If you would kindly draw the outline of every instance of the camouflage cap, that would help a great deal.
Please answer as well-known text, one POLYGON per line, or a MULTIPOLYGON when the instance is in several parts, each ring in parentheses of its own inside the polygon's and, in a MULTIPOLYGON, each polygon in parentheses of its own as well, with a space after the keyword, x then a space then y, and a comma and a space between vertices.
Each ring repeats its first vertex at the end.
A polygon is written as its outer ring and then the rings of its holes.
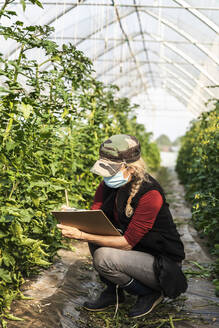
POLYGON ((121 168, 123 163, 131 163, 137 161, 140 157, 140 151, 141 153, 140 145, 138 141, 135 137, 129 135, 123 134, 118 135, 114 135, 107 140, 101 144, 99 152, 100 158, 94 165, 91 169, 91 172, 100 175, 104 177, 109 177, 115 175, 121 168))

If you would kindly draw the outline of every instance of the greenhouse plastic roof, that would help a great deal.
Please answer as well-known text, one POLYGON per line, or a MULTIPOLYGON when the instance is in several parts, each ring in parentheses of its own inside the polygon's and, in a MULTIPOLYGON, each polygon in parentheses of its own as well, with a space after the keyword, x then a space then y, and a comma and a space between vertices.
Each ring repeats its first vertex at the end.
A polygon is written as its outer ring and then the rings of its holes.
MULTIPOLYGON (((105 0, 57 1, 48 0, 42 1, 44 9, 28 4, 24 13, 19 1, 10 5, 11 9, 16 10, 18 17, 28 25, 33 24, 48 24, 56 28, 52 38, 59 44, 70 42, 92 59, 97 78, 105 83, 117 84, 120 88, 120 96, 133 97, 140 94, 147 94, 151 88, 162 88, 175 97, 192 111, 196 113, 206 110, 204 104, 211 98, 218 98, 219 94, 218 90, 219 80, 218 76, 219 52, 219 0, 213 0, 105 0)), ((14 58, 18 50, 17 45, 1 39, 0 51, 10 58, 14 58)))

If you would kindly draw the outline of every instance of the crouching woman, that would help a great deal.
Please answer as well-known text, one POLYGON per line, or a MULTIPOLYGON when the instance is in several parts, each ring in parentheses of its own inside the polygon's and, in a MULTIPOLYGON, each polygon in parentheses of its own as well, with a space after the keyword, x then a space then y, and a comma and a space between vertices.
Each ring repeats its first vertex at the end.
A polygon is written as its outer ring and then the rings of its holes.
POLYGON ((185 257, 183 244, 172 218, 162 187, 155 179, 146 172, 145 165, 141 157, 140 144, 135 137, 128 135, 114 135, 100 145, 100 157, 91 170, 95 174, 102 176, 103 180, 97 188, 92 209, 101 209, 116 227, 122 232, 122 236, 101 236, 82 232, 75 228, 59 225, 62 231, 63 236, 87 241, 93 258, 93 264, 106 288, 97 299, 85 302, 84 307, 91 311, 102 311, 108 307, 124 301, 124 291, 137 296, 137 300, 128 315, 133 318, 140 317, 149 313, 161 302, 164 296, 175 298, 187 289, 187 282, 181 270, 181 262, 185 257))

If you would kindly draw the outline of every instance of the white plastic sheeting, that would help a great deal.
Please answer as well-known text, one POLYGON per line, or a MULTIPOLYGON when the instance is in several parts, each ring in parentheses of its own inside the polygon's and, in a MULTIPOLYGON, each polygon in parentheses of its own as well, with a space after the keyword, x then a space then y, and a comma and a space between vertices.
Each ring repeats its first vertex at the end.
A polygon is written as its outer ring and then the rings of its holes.
MULTIPOLYGON (((97 78, 105 83, 117 84, 120 88, 120 95, 129 97, 133 97, 140 94, 147 94, 150 89, 163 89, 181 102, 192 112, 197 114, 206 109, 205 102, 213 98, 219 98, 219 88, 212 87, 219 84, 218 64, 219 60, 219 0, 213 0, 98 0, 72 0, 64 1, 44 0, 42 9, 29 3, 25 11, 23 11, 19 1, 11 4, 9 8, 18 12, 18 17, 14 18, 24 21, 26 25, 37 24, 47 24, 56 28, 52 38, 59 44, 70 42, 92 59, 97 78)), ((0 36, 0 52, 9 58, 17 58, 18 45, 10 40, 5 40, 0 36)), ((42 60, 43 54, 38 50, 28 55, 42 60)), ((0 22, 9 26, 12 22, 5 18, 0 22)))

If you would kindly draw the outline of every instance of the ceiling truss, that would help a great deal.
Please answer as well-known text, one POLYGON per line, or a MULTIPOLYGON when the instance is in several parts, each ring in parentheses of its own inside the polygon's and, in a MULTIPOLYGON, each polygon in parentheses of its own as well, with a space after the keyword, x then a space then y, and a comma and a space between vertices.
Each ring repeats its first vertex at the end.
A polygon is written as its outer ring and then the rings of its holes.
MULTIPOLYGON (((192 91, 202 98, 202 102, 197 100, 195 100, 193 101, 197 104, 197 108, 202 109, 204 102, 205 102, 209 99, 203 97, 199 95, 201 94, 194 89, 194 91, 187 82, 180 78, 170 70, 167 70, 167 71, 170 75, 175 77, 174 81, 172 78, 167 77, 165 78, 169 81, 167 82, 170 83, 175 87, 176 87, 182 91, 186 96, 188 100, 191 100, 192 91), (191 91, 189 92, 188 93, 188 88, 191 91)), ((133 86, 133 82, 127 82, 126 80, 125 84, 119 84, 120 89, 121 89, 125 86, 129 86, 131 90, 133 86)), ((124 77, 122 76, 126 76, 128 77, 130 73, 131 72, 136 69, 135 68, 134 66, 133 68, 123 73, 120 78, 124 77)), ((113 79, 108 83, 112 84, 115 82, 119 83, 118 82, 118 79, 113 79)), ((160 77, 161 79, 163 78, 161 77, 160 77)))
MULTIPOLYGON (((97 1, 80 0, 76 1, 54 2, 43 1, 43 5, 64 6, 56 16, 48 20, 47 25, 51 25, 66 14, 81 6, 93 6, 112 7, 115 14, 103 23, 101 27, 98 26, 84 37, 76 36, 52 36, 51 39, 66 41, 74 40, 76 46, 82 45, 86 41, 104 41, 104 49, 100 49, 91 59, 95 62, 100 63, 107 63, 107 67, 101 71, 97 69, 97 78, 109 77, 108 82, 119 84, 121 94, 129 92, 131 97, 137 92, 142 92, 146 94, 151 103, 148 88, 156 88, 156 81, 160 85, 162 80, 166 81, 164 84, 167 91, 172 94, 184 104, 189 104, 192 97, 194 103, 189 106, 194 113, 204 110, 203 104, 210 98, 214 98, 216 93, 214 89, 209 89, 206 85, 218 85, 217 75, 208 69, 204 57, 216 68, 219 63, 219 56, 212 51, 213 47, 219 47, 219 42, 216 37, 219 33, 219 26, 205 14, 210 10, 215 12, 219 11, 219 7, 213 7, 191 6, 187 0, 172 0, 173 5, 164 5, 157 1, 155 5, 143 4, 138 4, 133 0, 133 4, 122 4, 121 1, 112 0, 105 3, 101 3, 97 1), (169 19, 164 16, 162 9, 186 10, 200 22, 206 26, 215 33, 215 37, 215 41, 201 41, 169 19), (179 36, 179 40, 169 40, 157 34, 148 33, 143 27, 141 19, 143 15, 150 16, 163 27, 166 27, 175 33, 179 36), (104 58, 119 47, 122 47, 127 44, 129 55, 124 58, 117 59, 104 58), (137 19, 138 31, 130 34, 122 22, 132 15, 137 19), (121 37, 106 37, 102 36, 112 24, 118 24, 121 31, 121 37), (187 48, 183 49, 183 45, 192 45, 197 49, 195 53, 201 52, 201 60, 197 60, 186 51, 187 48), (128 64, 128 69, 122 68, 118 74, 112 74, 111 70, 116 69, 124 64, 128 64), (160 48, 160 52, 149 48, 147 44, 157 44, 160 48), (130 81, 123 83, 124 76, 133 77, 130 81), (136 51, 134 44, 141 45, 141 49, 136 51), (156 64, 160 70, 159 74, 157 69, 154 70, 156 64), (151 9, 159 9, 159 12, 154 10, 151 9), (131 74, 134 70, 136 74, 131 74), (141 54, 141 58, 137 55, 141 54), (153 59, 149 58, 153 55, 153 59), (188 67, 192 67, 191 71, 188 67)), ((8 57, 12 56, 20 48, 16 46, 9 52, 8 57)), ((15 2, 10 5, 18 5, 20 2, 15 2)), ((49 64, 43 69, 49 69, 49 64)), ((5 3, 0 0, 0 4, 5 3)), ((30 2, 26 5, 32 5, 30 2)))
MULTIPOLYGON (((193 76, 186 70, 181 67, 181 64, 176 63, 173 61, 172 61, 166 57, 165 57, 161 55, 160 58, 164 60, 164 62, 172 65, 182 72, 184 72, 190 79, 194 79, 194 76, 193 76)), ((99 59, 102 56, 116 47, 121 45, 120 41, 119 44, 114 45, 108 49, 101 53, 95 57, 95 61, 99 59)), ((120 65, 120 63, 122 62, 118 61, 113 65, 109 67, 111 68, 105 70, 105 71, 98 74, 97 77, 99 77, 104 74, 105 74, 115 67, 115 66, 120 65)), ((207 91, 208 92, 210 96, 214 96, 214 95, 208 88, 207 91)), ((196 82, 201 88, 203 87, 202 83, 201 85, 197 79, 196 82)), ((197 65, 201 66, 197 63, 194 65, 198 66, 197 65)), ((153 51, 153 53, 156 53, 156 51, 153 51)), ((187 61, 184 63, 188 63, 188 59, 187 61)), ((131 57, 128 57, 128 61, 130 58, 131 57)), ((155 37, 151 35, 151 34, 149 35, 153 37, 155 37)), ((189 64, 192 64, 190 61, 189 64)), ((143 50, 139 51, 142 52, 142 51, 143 50)), ((159 55, 158 52, 157 55, 159 55)), ((125 43, 125 40, 124 41, 125 43)))
MULTIPOLYGON (((190 34, 180 29, 174 24, 168 20, 163 18, 160 18, 161 23, 170 28, 189 41, 190 43, 191 44, 198 48, 198 49, 204 53, 210 58, 217 64, 219 64, 219 59, 215 56, 212 53, 212 52, 202 45, 198 44, 198 43, 197 39, 193 38, 190 34)), ((159 16, 149 11, 143 10, 141 12, 145 13, 156 19, 156 20, 159 19, 159 16)))
MULTIPOLYGON (((190 6, 187 2, 185 6, 178 6, 158 5, 153 5, 125 4, 117 4, 117 7, 133 8, 137 7, 138 8, 153 8, 157 9, 161 8, 168 9, 184 9, 189 10, 214 11, 219 11, 219 7, 208 6, 204 7, 198 6, 190 6)), ((56 1, 58 2, 51 2, 43 1, 43 5, 49 5, 53 6, 55 5, 66 6, 70 6, 73 4, 77 5, 79 4, 76 2, 69 2, 67 1, 63 3, 63 2, 56 1)), ((115 6, 111 3, 101 3, 94 2, 90 3, 81 3, 78 5, 82 6, 95 6, 107 7, 111 7, 115 6)), ((14 2, 13 5, 20 5, 20 2, 14 2)), ((32 3, 28 3, 25 5, 29 5, 32 6, 32 3)), ((0 4, 4 4, 4 1, 0 1, 0 4)), ((180 1, 174 1, 177 3, 178 2, 180 5, 180 1)))

